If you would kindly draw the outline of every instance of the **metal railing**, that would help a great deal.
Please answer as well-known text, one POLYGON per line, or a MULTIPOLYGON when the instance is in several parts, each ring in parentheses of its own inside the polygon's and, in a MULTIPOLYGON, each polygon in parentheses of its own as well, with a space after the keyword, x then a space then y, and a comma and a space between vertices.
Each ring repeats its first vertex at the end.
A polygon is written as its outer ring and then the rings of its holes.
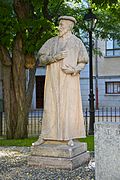
MULTIPOLYGON (((95 122, 120 122, 120 107, 102 107, 96 110, 95 111, 95 122)), ((88 134, 89 126, 89 121, 90 117, 89 108, 88 110, 87 108, 83 110, 84 114, 85 125, 86 131, 86 135, 88 134)))
POLYGON ((43 114, 43 110, 36 110, 29 112, 28 123, 28 136, 38 136, 39 135, 41 131, 42 121, 43 114))
MULTIPOLYGON (((97 110, 95 110, 95 122, 101 122, 99 121, 108 122, 120 122, 120 107, 102 107, 97 110)), ((41 130, 42 123, 43 111, 41 110, 34 110, 29 112, 28 121, 28 136, 38 136, 40 134, 41 130)), ((85 127, 86 131, 86 135, 88 134, 89 126, 89 120, 90 116, 89 109, 85 108, 87 109, 83 109, 84 117, 85 127)), ((3 112, 1 116, 2 120, 2 123, 0 125, 0 136, 4 136, 6 135, 6 131, 5 116, 3 112)))
MULTIPOLYGON (((38 136, 40 134, 41 130, 42 120, 43 114, 43 110, 34 110, 29 112, 28 121, 28 128, 27 126, 28 132, 28 136, 38 136)), ((0 136, 5 136, 6 134, 6 126, 5 115, 3 111, 2 114, 2 122, 0 128, 0 136)))

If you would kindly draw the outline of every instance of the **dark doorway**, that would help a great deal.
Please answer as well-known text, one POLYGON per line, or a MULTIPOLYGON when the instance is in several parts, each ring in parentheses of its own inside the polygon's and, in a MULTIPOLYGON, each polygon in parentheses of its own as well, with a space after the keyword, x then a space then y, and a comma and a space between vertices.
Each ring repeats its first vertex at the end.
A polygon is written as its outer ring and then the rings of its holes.
POLYGON ((44 90, 45 76, 36 76, 36 108, 43 108, 44 104, 44 90))

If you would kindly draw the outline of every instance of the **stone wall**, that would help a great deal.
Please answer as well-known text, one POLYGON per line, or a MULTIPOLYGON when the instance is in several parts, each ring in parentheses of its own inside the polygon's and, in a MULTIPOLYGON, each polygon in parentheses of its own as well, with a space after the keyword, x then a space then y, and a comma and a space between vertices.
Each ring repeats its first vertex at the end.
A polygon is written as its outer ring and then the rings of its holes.
POLYGON ((97 122, 99 123, 95 123, 95 168, 96 166, 95 170, 96 180, 120 180, 120 121, 119 123, 103 122, 97 122))

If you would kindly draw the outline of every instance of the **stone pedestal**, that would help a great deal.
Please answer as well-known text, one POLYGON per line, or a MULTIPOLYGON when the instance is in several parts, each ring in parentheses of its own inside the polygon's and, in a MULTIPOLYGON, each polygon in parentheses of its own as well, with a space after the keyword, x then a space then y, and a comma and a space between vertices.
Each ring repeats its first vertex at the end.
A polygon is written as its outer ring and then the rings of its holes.
POLYGON ((120 180, 120 123, 108 122, 97 122, 99 123, 95 123, 95 172, 96 180, 120 180))
POLYGON ((31 149, 31 154, 28 158, 28 164, 30 165, 39 166, 43 168, 54 168, 67 169, 71 169, 71 170, 78 167, 82 164, 89 161, 90 160, 90 156, 88 152, 87 151, 87 144, 85 143, 75 142, 74 146, 72 147, 71 147, 64 143, 52 142, 47 142, 43 144, 42 144, 39 146, 32 146, 31 149))

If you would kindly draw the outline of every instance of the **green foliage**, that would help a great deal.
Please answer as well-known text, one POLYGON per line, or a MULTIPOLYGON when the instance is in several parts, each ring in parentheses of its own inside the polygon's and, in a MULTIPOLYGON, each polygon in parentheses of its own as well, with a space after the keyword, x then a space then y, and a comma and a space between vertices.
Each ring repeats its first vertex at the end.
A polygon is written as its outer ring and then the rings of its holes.
POLYGON ((94 3, 98 6, 106 8, 108 5, 111 6, 118 3, 120 1, 118 0, 92 0, 92 3, 94 3))
POLYGON ((39 51, 38 50, 46 40, 55 35, 55 25, 53 23, 46 19, 43 19, 43 16, 42 18, 33 20, 34 19, 31 19, 27 20, 26 25, 24 27, 26 26, 24 36, 24 43, 25 47, 24 47, 26 52, 31 53, 35 51, 39 51))
POLYGON ((101 39, 109 38, 120 39, 120 17, 119 19, 120 15, 120 7, 117 3, 117 5, 114 5, 111 7, 108 6, 106 9, 101 9, 103 8, 99 9, 97 6, 96 10, 97 8, 97 12, 98 22, 96 32, 97 36, 103 38, 101 39))
POLYGON ((8 0, 7 2, 7 0, 3 1, 1 0, 0 3, 0 13, 1 11, 0 16, 0 33, 1 31, 0 35, 1 43, 5 46, 10 47, 15 34, 14 27, 16 23, 15 17, 12 6, 12 0, 8 0))
POLYGON ((56 32, 56 29, 54 24, 51 20, 51 22, 45 18, 44 17, 42 13, 42 3, 43 2, 34 0, 32 1, 34 9, 34 13, 32 17, 28 17, 23 19, 18 19, 14 11, 13 5, 13 1, 11 0, 7 1, 7 0, 4 1, 0 1, 0 30, 1 34, 0 37, 2 46, 3 44, 6 48, 7 47, 12 50, 12 44, 17 33, 17 32, 21 32, 23 33, 24 43, 24 51, 27 53, 32 53, 38 50, 46 40, 52 36, 54 36, 56 32))
MULTIPOLYGON (((57 22, 58 17, 62 15, 69 15, 74 16, 77 20, 77 24, 75 28, 75 32, 79 37, 79 29, 85 31, 85 24, 83 20, 84 16, 86 12, 86 5, 83 1, 79 0, 75 1, 76 0, 49 0, 47 5, 45 5, 43 0, 40 1, 36 0, 30 0, 33 12, 32 16, 27 17, 24 19, 18 19, 14 11, 13 4, 13 0, 0 0, 0 36, 1 44, 8 48, 12 51, 13 42, 17 32, 22 32, 24 41, 24 53, 32 53, 38 51, 38 50, 46 40, 53 36, 55 36, 57 32, 56 28, 57 22), (43 13, 43 9, 46 11, 43 13)), ((86 0, 91 6, 94 13, 98 16, 98 21, 97 26, 95 30, 95 36, 103 38, 114 38, 119 40, 120 38, 120 0, 86 0)))

